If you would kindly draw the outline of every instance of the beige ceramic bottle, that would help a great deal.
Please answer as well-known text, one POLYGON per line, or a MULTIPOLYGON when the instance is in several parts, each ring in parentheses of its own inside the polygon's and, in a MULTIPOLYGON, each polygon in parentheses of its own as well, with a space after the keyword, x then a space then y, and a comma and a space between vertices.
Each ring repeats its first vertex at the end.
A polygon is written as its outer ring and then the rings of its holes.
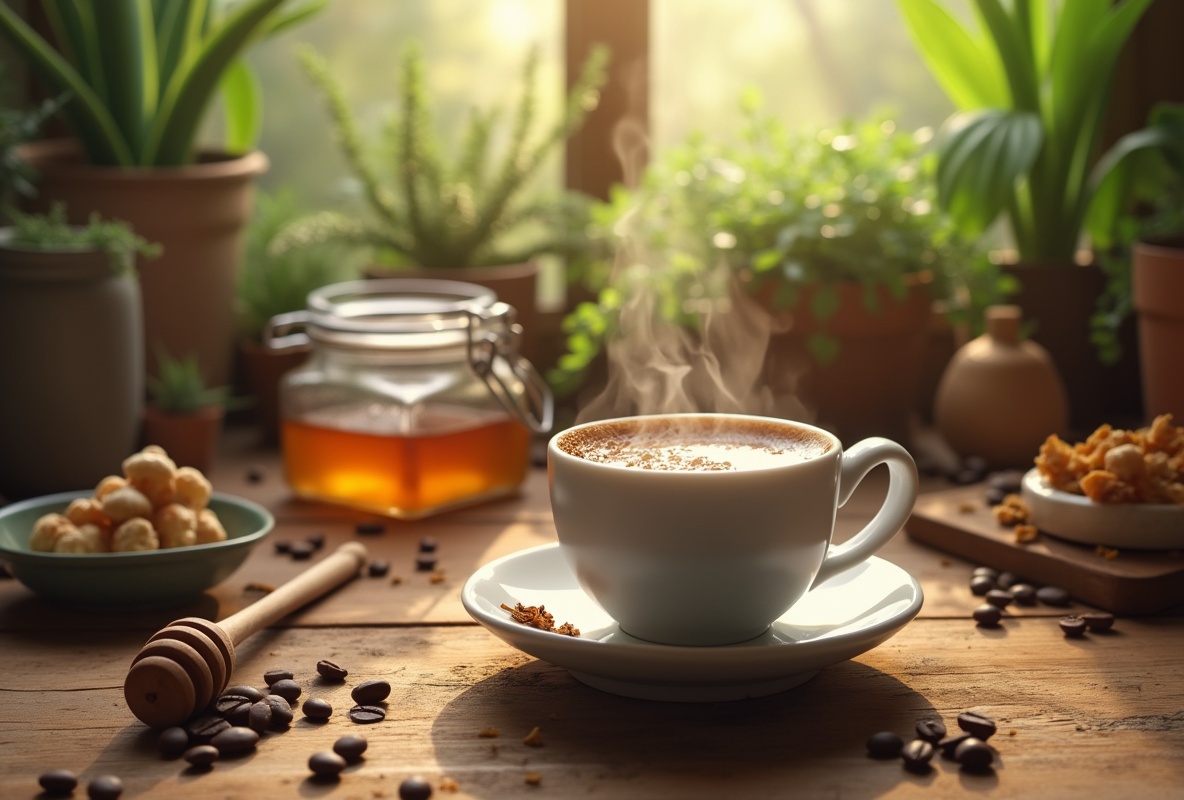
POLYGON ((1068 419, 1068 403, 1063 383, 1048 353, 1038 343, 1020 339, 1021 313, 1017 305, 990 306, 985 312, 986 332, 956 351, 938 385, 934 406, 934 417, 938 431, 961 457, 979 456, 992 468, 1030 467, 1042 442, 1052 433, 1064 434, 1068 419))

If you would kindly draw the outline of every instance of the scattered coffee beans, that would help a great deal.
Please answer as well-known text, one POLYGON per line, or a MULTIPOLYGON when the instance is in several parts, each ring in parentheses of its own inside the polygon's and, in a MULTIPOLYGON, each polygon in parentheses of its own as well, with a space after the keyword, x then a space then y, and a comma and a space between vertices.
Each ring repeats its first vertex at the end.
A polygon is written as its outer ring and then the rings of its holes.
POLYGON ((333 682, 343 682, 349 673, 346 669, 330 661, 322 660, 317 662, 316 668, 318 673, 323 679, 333 682))
POLYGON ((1031 585, 1026 583, 1018 583, 1011 586, 1008 590, 1018 605, 1030 607, 1037 604, 1036 588, 1031 585))
POLYGON ((355 686, 351 692, 351 697, 357 705, 372 705, 382 702, 390 695, 391 689, 389 682, 382 680, 367 680, 355 686))
POLYGON ((888 731, 883 731, 871 735, 868 739, 866 745, 869 756, 879 759, 888 759, 895 758, 900 755, 904 743, 902 738, 894 732, 888 731))
POLYGON ((1063 617, 1059 621, 1059 626, 1066 637, 1073 638, 1079 638, 1084 636, 1087 625, 1085 620, 1079 616, 1072 615, 1063 617))
POLYGON ((200 744, 208 743, 214 736, 231 727, 230 723, 222 717, 213 715, 204 715, 189 722, 185 727, 191 741, 200 744))
POLYGON ((1071 603, 1071 599, 1069 593, 1063 588, 1052 586, 1045 586, 1037 589, 1036 593, 1037 599, 1043 604, 1056 607, 1068 607, 1071 603))
POLYGON ((266 471, 261 465, 253 465, 247 469, 245 477, 248 483, 253 484, 261 483, 266 478, 266 471))
POLYGON ((1108 632, 1112 629, 1115 619, 1114 615, 1108 612, 1090 612, 1082 615, 1086 625, 1091 632, 1100 633, 1108 632))
POLYGON ((72 771, 63 769, 53 769, 39 775, 39 784, 46 793, 53 795, 69 795, 77 785, 77 776, 72 771))
POLYGON ((333 710, 332 706, 328 701, 318 698, 309 698, 302 704, 302 712, 305 716, 314 721, 323 721, 328 719, 332 714, 333 710))
POLYGON ((970 583, 971 592, 976 596, 980 597, 985 596, 988 592, 997 588, 996 578, 985 575, 973 576, 970 583))
POLYGON ((297 560, 307 560, 314 554, 315 548, 310 544, 306 542, 295 542, 290 545, 288 552, 292 559, 297 560))
POLYGON ((267 686, 270 687, 277 681, 286 679, 290 680, 294 678, 294 673, 288 669, 275 669, 265 672, 263 677, 267 686))
POLYGON ((1020 492, 1023 475, 1023 471, 1011 469, 1013 470, 1003 470, 991 473, 987 479, 987 484, 989 488, 997 489, 1007 493, 1016 493, 1020 492))
POLYGON ((432 795, 432 785, 422 778, 416 776, 404 779, 400 784, 398 790, 400 800, 428 800, 432 795))
POLYGON ((271 705, 265 700, 252 704, 249 709, 247 727, 258 733, 262 733, 268 730, 272 724, 272 716, 271 705))
POLYGON ((377 535, 385 532, 385 525, 380 521, 372 520, 374 521, 366 521, 358 522, 355 526, 355 532, 362 535, 377 535))
POLYGON ((984 598, 987 603, 1001 609, 1005 609, 1013 602, 1014 598, 1012 594, 1008 591, 1003 589, 993 589, 988 591, 984 598))
POLYGON ((184 728, 176 726, 163 729, 157 737, 157 745, 162 755, 168 758, 175 758, 180 756, 188 749, 190 742, 188 733, 184 728))
POLYGON ((943 758, 950 760, 955 760, 956 749, 964 742, 972 738, 970 734, 963 732, 964 733, 950 735, 942 739, 938 744, 938 748, 941 752, 943 758))
POLYGON ((320 532, 309 535, 305 540, 314 550, 319 550, 323 549, 325 542, 325 534, 320 532))
POLYGON ((196 768, 209 768, 219 757, 219 750, 214 746, 207 744, 193 746, 184 752, 183 756, 184 760, 196 768))
POLYGON ((281 555, 289 554, 292 544, 290 540, 276 540, 273 545, 276 554, 281 555))
POLYGON ((270 706, 271 716, 271 728, 279 730, 284 729, 290 725, 294 718, 294 713, 290 704, 286 699, 278 695, 272 694, 266 696, 262 702, 266 703, 270 706))
POLYGON ((972 736, 959 744, 955 751, 955 759, 966 771, 984 771, 989 769, 994 759, 994 753, 992 749, 986 742, 972 736))
POLYGON ((972 616, 978 626, 988 628, 993 628, 998 626, 1002 617, 1002 610, 996 606, 988 604, 983 604, 974 609, 972 616))
POLYGON ((906 743, 903 747, 900 754, 905 768, 913 772, 924 773, 930 769, 930 763, 935 753, 935 748, 932 742, 919 738, 906 743))
POLYGON ((253 701, 244 695, 224 693, 215 699, 214 710, 233 724, 242 724, 237 721, 245 720, 253 701))
POLYGON ((368 562, 367 568, 369 577, 382 577, 388 575, 390 568, 390 562, 383 560, 376 560, 368 562))
POLYGON ((211 739, 210 744, 217 749, 221 757, 241 755, 251 752, 255 749, 260 737, 256 731, 248 727, 242 726, 232 726, 216 735, 211 739))
POLYGON ((290 703, 295 701, 301 694, 302 690, 299 684, 293 680, 289 679, 282 679, 271 685, 270 689, 272 694, 278 695, 286 700, 290 703))
POLYGON ((437 540, 433 537, 428 536, 421 538, 418 546, 419 552, 425 553, 436 552, 438 544, 437 540))
POLYGON ((351 708, 348 713, 350 720, 359 724, 371 724, 379 722, 385 719, 386 713, 385 709, 380 706, 372 705, 363 705, 359 704, 351 708))
POLYGON ((308 766, 316 777, 324 779, 336 779, 346 767, 346 760, 336 753, 329 751, 322 751, 313 754, 309 759, 308 766))
POLYGON ((958 715, 957 720, 959 727, 973 737, 985 741, 995 734, 997 726, 994 720, 976 712, 967 711, 958 715))
POLYGON ((123 785, 121 779, 113 775, 98 776, 90 781, 87 787, 87 792, 89 800, 117 800, 123 792, 123 785))
POLYGON ((1001 572, 996 581, 998 588, 1006 590, 1018 583, 1020 583, 1022 579, 1017 575, 1011 572, 1001 572))
POLYGON ((245 697, 252 702, 257 702, 265 696, 263 692, 253 686, 243 685, 230 686, 222 692, 222 695, 236 695, 245 697))
POLYGON ((432 554, 422 554, 416 557, 416 570, 421 572, 433 570, 437 564, 437 558, 432 554))
POLYGON ((361 760, 363 754, 368 747, 368 742, 364 737, 350 734, 342 736, 335 741, 333 745, 333 751, 345 759, 347 763, 355 763, 361 760))
POLYGON ((972 577, 979 577, 984 576, 988 577, 993 581, 998 579, 999 571, 991 567, 985 566, 980 566, 973 569, 972 573, 972 577))
POLYGON ((946 726, 940 720, 934 719, 928 719, 917 722, 916 729, 917 734, 920 738, 935 744, 941 741, 947 734, 946 726))

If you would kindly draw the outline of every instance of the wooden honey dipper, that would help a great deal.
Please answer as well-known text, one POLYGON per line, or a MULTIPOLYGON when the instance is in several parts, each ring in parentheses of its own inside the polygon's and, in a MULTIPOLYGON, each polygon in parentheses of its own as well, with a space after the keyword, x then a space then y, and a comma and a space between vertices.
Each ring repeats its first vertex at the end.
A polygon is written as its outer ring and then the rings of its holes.
POLYGON ((356 541, 341 546, 320 562, 252 604, 218 623, 194 617, 176 620, 150 637, 134 658, 124 684, 125 700, 135 716, 151 727, 160 728, 181 724, 205 707, 226 688, 235 666, 235 647, 254 633, 268 626, 355 576, 369 557, 366 548, 356 541))

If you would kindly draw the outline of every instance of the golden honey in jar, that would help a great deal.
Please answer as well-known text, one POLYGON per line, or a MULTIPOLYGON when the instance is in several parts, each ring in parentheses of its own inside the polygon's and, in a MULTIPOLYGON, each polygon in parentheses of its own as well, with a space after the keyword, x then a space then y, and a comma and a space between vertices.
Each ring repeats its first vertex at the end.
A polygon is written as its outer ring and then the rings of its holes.
POLYGON ((325 287, 311 294, 307 311, 274 318, 267 333, 273 347, 311 340, 313 346, 310 360, 286 376, 281 390, 282 444, 286 479, 297 496, 343 504, 400 518, 413 519, 515 492, 526 476, 531 435, 550 428, 551 399, 545 383, 517 351, 518 329, 512 308, 481 287, 457 282, 392 279, 354 282, 325 287))

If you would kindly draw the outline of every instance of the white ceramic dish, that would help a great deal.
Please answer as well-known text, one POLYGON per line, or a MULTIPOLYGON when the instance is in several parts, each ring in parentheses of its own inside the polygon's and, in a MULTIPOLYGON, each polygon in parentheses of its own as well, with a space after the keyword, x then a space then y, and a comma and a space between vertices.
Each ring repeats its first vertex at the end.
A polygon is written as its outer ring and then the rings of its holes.
POLYGON ((1051 488, 1035 468, 1025 474, 1021 486, 1021 496, 1029 508, 1031 522, 1043 532, 1075 542, 1119 548, 1150 549, 1184 549, 1184 507, 1171 504, 1098 504, 1086 497, 1051 488))
POLYGON ((473 618, 514 648, 568 670, 582 683, 615 694, 650 700, 709 702, 765 696, 801 685, 822 668, 854 657, 889 639, 919 612, 924 598, 920 587, 906 571, 876 556, 816 586, 762 636, 739 644, 717 647, 682 647, 656 644, 636 639, 621 631, 614 621, 581 590, 557 543, 513 553, 481 568, 470 577, 462 591, 462 603, 473 618), (545 605, 559 624, 568 620, 582 631, 578 638, 537 630, 513 621, 499 605, 545 605))

